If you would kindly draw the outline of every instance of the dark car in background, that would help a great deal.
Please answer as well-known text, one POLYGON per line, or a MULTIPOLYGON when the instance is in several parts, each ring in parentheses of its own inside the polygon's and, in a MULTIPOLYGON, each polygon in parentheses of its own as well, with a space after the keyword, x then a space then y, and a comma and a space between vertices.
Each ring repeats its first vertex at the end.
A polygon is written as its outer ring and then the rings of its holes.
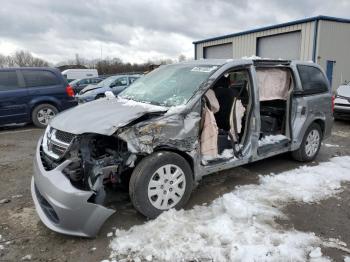
POLYGON ((101 82, 105 78, 98 77, 95 77, 91 78, 87 78, 72 80, 74 81, 70 82, 70 85, 73 89, 75 94, 77 94, 83 89, 87 86, 90 85, 96 85, 101 82))
POLYGON ((74 98, 74 91, 64 78, 59 70, 54 68, 9 68, 7 69, 0 69, 0 126, 5 125, 19 123, 33 123, 38 127, 44 128, 54 116, 59 112, 72 107, 77 104, 74 98))

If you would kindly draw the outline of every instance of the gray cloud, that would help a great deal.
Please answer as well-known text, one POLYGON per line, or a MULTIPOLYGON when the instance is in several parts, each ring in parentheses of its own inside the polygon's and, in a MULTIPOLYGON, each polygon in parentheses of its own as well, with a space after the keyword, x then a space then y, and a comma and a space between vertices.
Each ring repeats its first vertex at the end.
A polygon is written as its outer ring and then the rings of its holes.
POLYGON ((108 0, 62 0, 58 1, 42 0, 14 0, 2 2, 0 12, 0 52, 10 52, 17 48, 26 49, 43 58, 53 62, 73 58, 76 53, 89 58, 100 58, 102 48, 103 56, 116 56, 132 62, 140 62, 155 58, 175 58, 181 53, 189 56, 193 55, 192 41, 205 38, 287 21, 321 14, 344 17, 348 16, 350 9, 349 1, 341 0, 336 3, 324 0, 287 0, 283 1, 275 0, 258 1, 248 0, 179 0, 175 1, 143 0, 130 0, 126 1, 108 0))

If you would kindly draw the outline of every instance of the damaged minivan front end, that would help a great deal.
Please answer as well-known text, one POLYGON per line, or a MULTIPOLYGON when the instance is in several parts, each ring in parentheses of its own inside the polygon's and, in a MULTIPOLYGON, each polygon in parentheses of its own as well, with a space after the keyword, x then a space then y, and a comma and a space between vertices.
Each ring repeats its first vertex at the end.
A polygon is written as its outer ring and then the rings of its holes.
POLYGON ((166 107, 154 106, 118 98, 104 99, 80 106, 67 114, 58 115, 47 128, 43 136, 38 143, 34 165, 34 175, 32 181, 32 194, 36 207, 37 212, 44 224, 53 230, 61 233, 80 236, 92 237, 96 235, 102 225, 115 211, 108 206, 108 193, 106 189, 109 185, 122 184, 128 177, 136 162, 145 156, 150 154, 159 147, 180 148, 188 152, 195 150, 197 142, 198 127, 200 120, 199 113, 192 112, 185 117, 177 112, 173 115, 166 107), (109 114, 110 110, 117 110, 118 114, 109 114))

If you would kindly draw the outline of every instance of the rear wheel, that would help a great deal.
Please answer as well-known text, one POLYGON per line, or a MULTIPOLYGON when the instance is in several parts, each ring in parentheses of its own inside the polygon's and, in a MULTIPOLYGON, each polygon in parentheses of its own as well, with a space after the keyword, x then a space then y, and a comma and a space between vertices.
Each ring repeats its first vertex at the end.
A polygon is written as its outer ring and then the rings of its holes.
POLYGON ((136 167, 132 174, 129 185, 129 191, 132 203, 138 211, 147 217, 151 218, 155 218, 164 211, 172 208, 179 209, 183 207, 189 199, 193 186, 192 169, 186 160, 176 153, 163 151, 164 152, 158 152, 143 159, 136 167))
POLYGON ((292 153, 292 157, 297 160, 299 161, 306 162, 311 161, 315 159, 320 149, 322 138, 322 131, 319 125, 315 123, 312 123, 305 133, 303 140, 299 149, 293 152, 292 153))
POLYGON ((32 121, 34 124, 36 126, 40 128, 45 128, 48 124, 50 120, 54 117, 55 117, 58 112, 57 108, 54 106, 50 104, 41 104, 37 106, 36 106, 32 112, 32 121))

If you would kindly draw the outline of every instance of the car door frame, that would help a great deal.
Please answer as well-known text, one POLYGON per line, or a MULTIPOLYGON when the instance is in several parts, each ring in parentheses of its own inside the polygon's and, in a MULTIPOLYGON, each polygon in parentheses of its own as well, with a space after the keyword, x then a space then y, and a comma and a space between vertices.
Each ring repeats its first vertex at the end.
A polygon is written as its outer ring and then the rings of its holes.
POLYGON ((121 76, 117 78, 110 84, 109 88, 110 87, 111 88, 113 93, 116 95, 122 91, 125 90, 126 87, 127 89, 129 81, 128 76, 121 76), (122 78, 126 78, 126 85, 115 86, 111 87, 111 85, 115 83, 117 81, 121 79, 122 78), (115 93, 118 91, 120 91, 117 94, 115 93), (117 90, 118 87, 120 90, 117 90))
POLYGON ((200 93, 200 101, 208 89, 213 87, 219 78, 229 71, 236 71, 244 69, 248 71, 250 79, 250 109, 248 113, 246 129, 246 139, 243 151, 243 157, 239 159, 231 159, 224 161, 217 161, 203 166, 201 159, 200 149, 197 153, 196 168, 196 179, 209 174, 228 169, 235 167, 254 161, 257 157, 257 148, 259 136, 260 124, 260 114, 259 112, 260 108, 257 102, 258 97, 257 94, 257 84, 255 67, 251 61, 247 60, 247 62, 242 64, 230 63, 223 66, 212 75, 204 86, 200 93))
POLYGON ((292 116, 294 113, 294 118, 292 124, 293 135, 292 139, 291 150, 296 150, 300 147, 305 133, 308 128, 313 122, 318 121, 322 121, 325 125, 323 132, 331 133, 330 132, 331 125, 327 125, 328 121, 333 121, 332 113, 330 107, 327 111, 325 107, 324 110, 315 109, 323 107, 320 104, 326 103, 327 100, 331 101, 332 93, 327 76, 324 71, 321 67, 315 64, 306 63, 300 62, 292 62, 291 68, 292 67, 295 75, 296 83, 295 91, 293 95, 293 108, 292 116), (303 88, 299 72, 297 67, 298 65, 307 66, 313 67, 318 69, 322 74, 326 81, 325 82, 327 85, 328 90, 324 92, 312 93, 306 92, 303 88), (314 106, 316 98, 318 97, 322 98, 325 102, 319 101, 319 105, 314 106))
POLYGON ((17 88, 13 89, 6 90, 0 91, 4 101, 0 101, 0 108, 3 107, 4 111, 9 110, 10 112, 19 109, 18 113, 10 114, 6 114, 0 115, 0 125, 5 125, 13 123, 25 123, 30 121, 29 111, 29 95, 22 76, 19 69, 7 69, 2 70, 2 72, 6 71, 11 72, 15 72, 17 79, 17 88), (18 95, 13 93, 18 93, 20 99, 18 99, 18 95), (1 102, 3 105, 1 106, 1 102))

